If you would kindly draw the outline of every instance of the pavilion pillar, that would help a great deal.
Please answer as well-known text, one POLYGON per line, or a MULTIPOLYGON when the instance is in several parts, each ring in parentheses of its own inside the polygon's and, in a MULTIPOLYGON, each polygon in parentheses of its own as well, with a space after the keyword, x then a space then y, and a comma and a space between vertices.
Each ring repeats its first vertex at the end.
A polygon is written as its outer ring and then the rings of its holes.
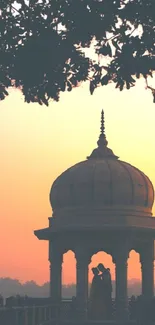
POLYGON ((147 299, 151 299, 154 295, 154 241, 150 241, 150 243, 148 243, 141 249, 140 253, 140 257, 142 276, 142 295, 147 299))
POLYGON ((88 256, 89 254, 83 250, 78 250, 75 252, 76 262, 76 297, 78 312, 79 318, 86 319, 87 319, 88 298, 88 266, 90 262, 90 256, 88 256))
POLYGON ((122 243, 122 247, 119 247, 115 253, 114 256, 113 260, 115 264, 115 268, 116 288, 116 299, 115 297, 116 305, 116 318, 119 320, 123 321, 128 319, 128 301, 127 282, 127 264, 129 252, 127 248, 122 243))
POLYGON ((61 251, 55 247, 52 247, 52 249, 50 249, 49 259, 50 263, 50 296, 53 302, 59 304, 61 301, 62 281, 62 269, 63 255, 61 251))

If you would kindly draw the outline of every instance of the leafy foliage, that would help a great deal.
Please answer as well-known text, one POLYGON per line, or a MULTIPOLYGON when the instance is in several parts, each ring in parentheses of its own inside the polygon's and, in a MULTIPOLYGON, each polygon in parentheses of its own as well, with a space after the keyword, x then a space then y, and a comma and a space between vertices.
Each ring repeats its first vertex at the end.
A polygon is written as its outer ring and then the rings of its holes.
POLYGON ((137 78, 144 77, 146 81, 146 87, 151 89, 155 103, 155 90, 149 86, 147 80, 148 76, 152 76, 155 69, 155 0, 35 0, 0 0, 0 100, 4 99, 8 95, 7 88, 11 86, 19 87, 23 93, 26 102, 37 102, 40 104, 48 105, 50 98, 58 102, 61 91, 71 91, 73 87, 77 87, 82 81, 90 80, 90 92, 92 95, 97 86, 105 86, 111 82, 115 83, 115 86, 122 91, 124 88, 129 89, 134 86, 137 78), (91 47, 93 43, 97 59, 93 60, 91 56, 87 57, 85 53, 85 49, 91 47))

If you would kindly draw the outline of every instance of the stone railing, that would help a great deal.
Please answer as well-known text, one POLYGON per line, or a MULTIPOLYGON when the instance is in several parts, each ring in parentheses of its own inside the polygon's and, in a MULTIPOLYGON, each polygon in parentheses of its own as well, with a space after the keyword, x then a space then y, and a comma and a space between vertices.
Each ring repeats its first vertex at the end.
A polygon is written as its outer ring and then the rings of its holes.
MULTIPOLYGON (((72 308, 71 300, 63 300, 60 305, 49 304, 41 306, 33 306, 17 307, 19 306, 13 307, 9 307, 0 308, 0 325, 50 325, 52 321, 60 319, 67 320, 72 320, 76 318, 77 320, 78 316, 78 312, 72 308)), ((115 304, 113 300, 113 312, 115 308, 115 304)))
POLYGON ((58 306, 54 305, 47 305, 45 306, 37 306, 19 307, 5 308, 5 307, 0 309, 0 325, 41 325, 46 323, 47 322, 49 323, 51 320, 58 319, 59 311, 59 310, 58 306))
MULTIPOLYGON (((78 319, 78 312, 72 305, 70 300, 64 300, 58 305, 50 304, 48 303, 44 305, 36 306, 14 307, 8 307, 0 308, 0 325, 44 325, 59 324, 58 320, 70 320, 70 321, 78 319)), ((145 320, 147 315, 147 324, 145 321, 145 325, 155 324, 155 302, 152 299, 153 305, 149 302, 149 306, 146 302, 141 304, 140 305, 135 302, 131 304, 131 302, 129 299, 129 320, 137 320, 140 325, 143 323, 141 322, 145 320), (140 306, 136 312, 138 304, 140 306), (154 316, 150 318, 152 312, 154 316), (154 319, 154 323, 152 323, 151 319, 154 319)), ((113 312, 112 319, 115 319, 115 300, 113 300, 113 312)), ((89 312, 87 316, 89 320, 89 312)))

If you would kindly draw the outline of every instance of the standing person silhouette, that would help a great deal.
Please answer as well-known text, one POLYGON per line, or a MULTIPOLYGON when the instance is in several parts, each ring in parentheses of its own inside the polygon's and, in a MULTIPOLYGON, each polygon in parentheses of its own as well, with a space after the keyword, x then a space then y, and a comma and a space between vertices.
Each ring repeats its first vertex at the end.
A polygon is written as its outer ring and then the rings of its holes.
POLYGON ((89 308, 89 317, 94 320, 99 320, 103 319, 103 315, 105 314, 105 308, 103 292, 102 287, 102 280, 99 274, 99 270, 95 267, 96 268, 92 268, 93 276, 92 283, 90 291, 89 308))
POLYGON ((100 276, 103 283, 103 286, 102 284, 104 298, 105 308, 106 318, 109 319, 112 317, 112 284, 110 270, 109 268, 105 268, 103 264, 101 263, 99 263, 97 267, 100 273, 100 276))

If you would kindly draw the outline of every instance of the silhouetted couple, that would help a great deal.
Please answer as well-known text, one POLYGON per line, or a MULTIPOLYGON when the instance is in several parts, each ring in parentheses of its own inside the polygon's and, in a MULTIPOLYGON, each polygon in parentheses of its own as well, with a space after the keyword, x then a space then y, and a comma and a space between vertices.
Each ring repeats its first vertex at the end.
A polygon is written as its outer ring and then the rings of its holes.
POLYGON ((112 314, 112 287, 110 269, 104 267, 104 266, 101 262, 97 267, 93 268, 92 267, 93 276, 91 288, 90 293, 90 307, 89 305, 90 317, 93 319, 107 319, 111 318, 112 314))

